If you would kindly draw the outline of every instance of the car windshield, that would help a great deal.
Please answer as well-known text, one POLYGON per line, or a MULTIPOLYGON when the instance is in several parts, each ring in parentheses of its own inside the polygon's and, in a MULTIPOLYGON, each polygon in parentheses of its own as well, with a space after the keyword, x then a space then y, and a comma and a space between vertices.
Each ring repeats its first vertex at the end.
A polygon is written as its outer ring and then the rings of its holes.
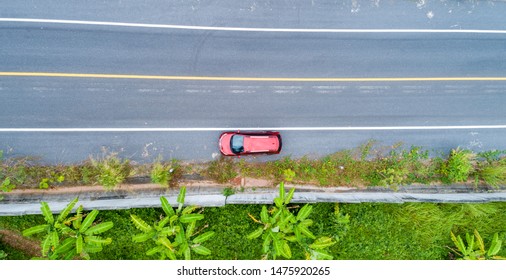
POLYGON ((231 148, 232 152, 236 154, 240 153, 244 151, 243 142, 244 144, 244 136, 238 135, 234 135, 231 139, 231 148))

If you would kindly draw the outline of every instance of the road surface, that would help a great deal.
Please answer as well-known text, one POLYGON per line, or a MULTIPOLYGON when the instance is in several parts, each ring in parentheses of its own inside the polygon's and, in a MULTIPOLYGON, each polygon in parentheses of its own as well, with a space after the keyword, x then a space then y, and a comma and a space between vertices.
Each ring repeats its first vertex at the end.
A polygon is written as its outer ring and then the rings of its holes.
POLYGON ((116 152, 135 161, 149 161, 161 154, 165 159, 208 160, 218 156, 217 137, 223 129, 275 129, 281 131, 284 139, 283 151, 279 156, 259 158, 263 160, 286 156, 321 155, 360 145, 371 139, 385 145, 403 142, 406 146, 419 145, 438 153, 459 146, 477 151, 506 148, 506 32, 503 28, 506 2, 427 3, 399 2, 342 5, 313 1, 313 5, 269 4, 265 1, 251 1, 250 11, 232 1, 227 7, 205 5, 199 1, 167 5, 147 6, 133 1, 81 4, 63 4, 56 10, 56 1, 17 1, 3 5, 0 14, 0 145, 6 156, 34 155, 48 162, 76 162, 103 151, 116 152), (131 17, 133 8, 139 10, 136 18, 131 17))

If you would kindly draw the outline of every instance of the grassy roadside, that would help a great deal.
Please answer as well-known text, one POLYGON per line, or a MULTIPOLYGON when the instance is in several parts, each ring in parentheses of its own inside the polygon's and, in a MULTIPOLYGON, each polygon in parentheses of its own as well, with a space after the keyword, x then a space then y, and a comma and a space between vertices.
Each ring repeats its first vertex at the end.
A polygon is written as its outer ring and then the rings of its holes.
POLYGON ((222 158, 206 163, 200 164, 180 162, 176 160, 166 161, 159 160, 149 164, 133 164, 127 159, 121 159, 115 154, 108 154, 98 158, 91 158, 79 164, 71 165, 43 165, 33 158, 15 158, 3 159, 0 152, 0 192, 7 192, 15 188, 37 188, 44 189, 78 185, 102 185, 108 190, 126 181, 141 177, 150 178, 151 182, 168 187, 176 187, 185 174, 197 174, 201 177, 221 183, 228 183, 236 177, 250 177, 271 180, 274 186, 278 181, 325 186, 338 186, 361 187, 384 186, 396 189, 399 185, 422 184, 440 184, 463 183, 493 187, 506 186, 506 151, 491 151, 476 153, 458 148, 451 150, 448 155, 429 156, 429 152, 420 147, 404 148, 401 144, 390 147, 379 146, 371 141, 354 149, 341 151, 316 159, 307 157, 297 158, 285 157, 279 160, 260 163, 234 158, 222 158))
MULTIPOLYGON (((329 203, 315 204, 310 217, 315 223, 309 229, 316 235, 327 235, 335 237, 339 241, 328 249, 335 259, 392 259, 396 260, 413 259, 450 259, 455 257, 449 247, 454 247, 450 237, 450 230, 457 234, 462 234, 478 229, 487 245, 495 232, 499 232, 501 240, 506 240, 506 203, 468 204, 442 204, 420 203, 392 204, 367 203, 357 204, 339 204, 339 214, 349 216, 349 223, 337 223, 335 213, 336 205, 329 203)), ((229 205, 221 208, 203 208, 206 219, 199 221, 199 226, 209 225, 206 230, 218 231, 220 235, 207 241, 206 245, 213 253, 209 256, 195 256, 201 259, 226 260, 243 259, 261 259, 261 241, 245 239, 245 236, 256 229, 257 225, 247 215, 260 213, 262 205, 229 205)), ((139 233, 130 220, 130 214, 137 215, 149 223, 159 220, 162 210, 149 208, 112 211, 100 211, 98 221, 114 221, 114 228, 106 234, 113 239, 113 243, 105 247, 103 251, 92 255, 92 259, 127 259, 131 260, 150 259, 145 253, 152 244, 132 242, 131 236, 139 233)), ((0 217, 0 227, 19 231, 44 222, 42 215, 28 215, 17 217, 0 217)), ((2 249, 8 254, 7 258, 22 259, 23 254, 3 245, 2 249)), ((294 251, 292 259, 304 259, 302 252, 294 251)), ((506 255, 506 246, 503 246, 498 255, 506 255)))

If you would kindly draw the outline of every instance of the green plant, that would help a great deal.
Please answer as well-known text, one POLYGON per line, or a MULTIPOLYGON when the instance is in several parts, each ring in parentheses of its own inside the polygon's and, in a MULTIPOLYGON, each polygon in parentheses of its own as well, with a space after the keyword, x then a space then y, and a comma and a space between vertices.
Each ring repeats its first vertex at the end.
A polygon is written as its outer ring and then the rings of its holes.
POLYGON ((45 232, 46 235, 41 244, 43 257, 54 260, 57 259, 72 259, 77 255, 85 259, 90 259, 89 253, 101 252, 102 246, 112 243, 111 238, 103 239, 97 235, 109 230, 113 227, 113 222, 93 223, 99 212, 98 210, 92 210, 88 215, 83 215, 83 210, 82 206, 78 207, 77 211, 75 216, 67 218, 77 202, 79 198, 74 198, 65 208, 55 220, 47 202, 41 202, 41 210, 46 222, 45 224, 40 225, 29 228, 23 231, 23 236, 28 236, 39 233, 45 232))
POLYGON ((459 148, 452 150, 447 160, 441 164, 440 170, 441 178, 444 183, 449 183, 464 182, 468 180, 469 174, 473 171, 472 160, 474 159, 475 155, 468 150, 462 150, 459 148))
POLYGON ((151 181, 156 184, 159 184, 163 186, 169 186, 171 183, 178 168, 179 168, 176 161, 172 161, 172 164, 163 164, 159 161, 156 161, 153 165, 151 172, 151 181))
POLYGON ((502 244, 502 240, 499 239, 498 233, 495 233, 491 242, 488 250, 485 249, 484 241, 477 230, 475 228, 473 236, 468 233, 467 232, 465 237, 467 245, 464 242, 460 236, 455 236, 453 232, 451 232, 451 238, 457 250, 450 248, 450 249, 462 258, 458 259, 469 260, 474 260, 499 259, 506 260, 506 258, 497 255, 501 248, 502 244))
MULTIPOLYGON (((8 177, 3 180, 1 185, 0 186, 0 191, 5 192, 9 192, 13 190, 16 186, 12 183, 9 177, 8 177)), ((3 200, 3 196, 1 194, 0 196, 0 200, 3 200)))
POLYGON ((222 194, 226 197, 230 196, 234 194, 235 194, 235 192, 233 188, 229 187, 228 187, 224 189, 223 188, 222 194))
POLYGON ((146 252, 147 256, 158 254, 159 258, 175 260, 182 257, 187 260, 191 260, 191 252, 201 255, 207 255, 212 254, 210 250, 201 244, 211 238, 215 232, 209 231, 199 235, 202 229, 196 230, 197 221, 204 219, 204 215, 199 213, 191 213, 198 209, 196 206, 188 206, 183 208, 186 191, 186 187, 182 187, 177 198, 178 206, 176 211, 172 208, 165 197, 160 197, 162 208, 166 216, 158 222, 151 226, 139 217, 135 215, 131 215, 131 219, 136 228, 143 232, 132 237, 133 241, 138 243, 150 240, 156 244, 146 252))
POLYGON ((98 160, 91 158, 91 164, 98 172, 96 179, 99 184, 103 186, 107 189, 111 189, 115 187, 122 182, 130 175, 131 171, 129 160, 121 160, 114 155, 116 154, 111 154, 102 159, 98 160))
POLYGON ((292 169, 285 169, 283 172, 284 177, 285 181, 291 182, 294 178, 296 174, 295 173, 292 169))
POLYGON ((493 187, 498 187, 501 185, 505 185, 506 183, 506 165, 490 165, 479 169, 477 173, 478 173, 478 177, 482 179, 484 182, 493 187))
POLYGON ((2 250, 0 250, 0 260, 5 260, 7 258, 7 254, 2 250))
POLYGON ((274 206, 269 210, 263 205, 260 215, 260 221, 250 214, 250 218, 257 223, 262 224, 256 230, 247 235, 247 239, 255 239, 261 236, 263 241, 262 246, 264 255, 263 259, 275 259, 282 257, 289 259, 292 257, 292 250, 289 243, 295 243, 305 251, 306 259, 332 259, 332 256, 324 249, 336 243, 331 237, 323 236, 318 238, 307 228, 313 224, 313 220, 308 219, 313 207, 307 203, 295 214, 291 212, 288 206, 293 197, 295 189, 293 188, 286 194, 283 181, 279 187, 279 196, 274 199, 274 206))

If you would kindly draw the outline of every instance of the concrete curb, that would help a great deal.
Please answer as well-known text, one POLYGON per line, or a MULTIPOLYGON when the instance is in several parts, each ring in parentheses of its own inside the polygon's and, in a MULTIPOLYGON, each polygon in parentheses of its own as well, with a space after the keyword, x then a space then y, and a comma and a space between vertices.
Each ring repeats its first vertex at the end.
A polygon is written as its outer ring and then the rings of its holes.
MULTIPOLYGON (((39 201, 47 201, 53 213, 58 213, 77 195, 80 199, 78 204, 83 205, 84 209, 110 210, 136 208, 154 208, 161 207, 159 197, 164 195, 173 206, 177 205, 176 199, 178 194, 178 189, 165 189, 155 185, 146 184, 134 187, 130 186, 112 191, 105 191, 99 187, 96 191, 61 193, 53 191, 36 191, 28 193, 21 191, 5 194, 5 199, 0 202, 0 216, 15 216, 31 214, 41 214, 39 201)), ((292 203, 363 203, 367 202, 384 203, 426 202, 433 203, 475 203, 498 202, 506 201, 506 190, 486 190, 471 192, 468 186, 455 186, 443 188, 438 188, 427 186, 404 187, 395 192, 389 189, 381 188, 372 188, 361 190, 343 187, 323 187, 291 185, 284 185, 288 189, 295 187, 297 190, 293 198, 292 203)), ((187 187, 186 204, 207 207, 220 207, 230 204, 272 204, 274 199, 278 194, 277 188, 249 188, 226 197, 222 193, 225 188, 230 188, 230 186, 201 186, 187 187)))

